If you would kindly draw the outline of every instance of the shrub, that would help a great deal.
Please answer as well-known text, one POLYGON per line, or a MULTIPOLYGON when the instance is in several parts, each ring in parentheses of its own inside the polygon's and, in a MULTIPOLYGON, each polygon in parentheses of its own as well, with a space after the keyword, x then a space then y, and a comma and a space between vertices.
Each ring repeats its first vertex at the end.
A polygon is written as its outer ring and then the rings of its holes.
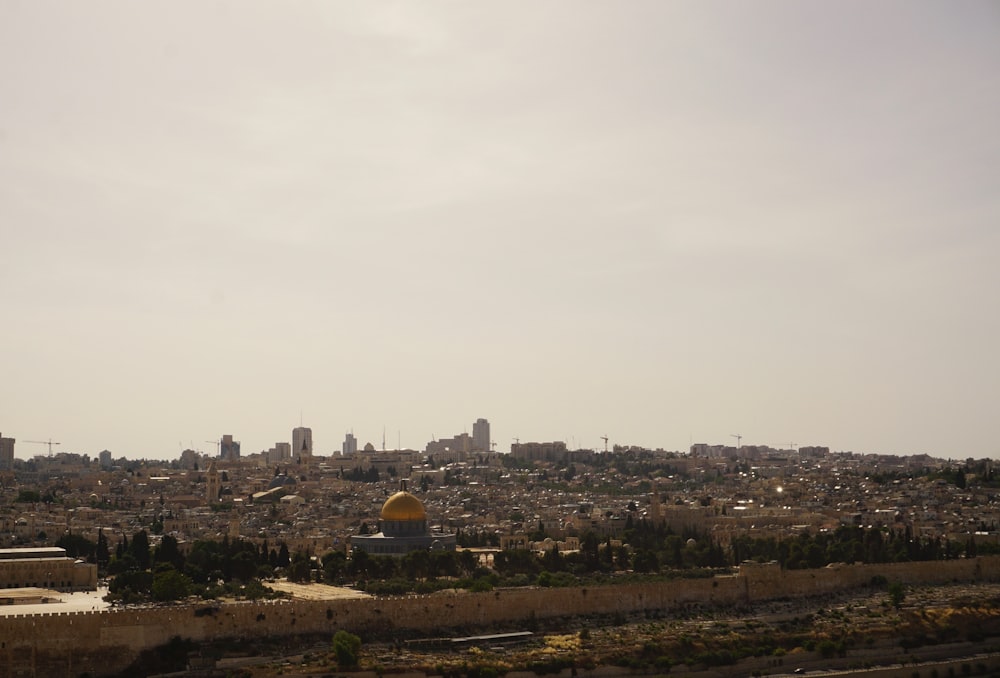
POLYGON ((353 634, 340 630, 333 637, 333 649, 337 659, 338 665, 342 668, 347 668, 356 666, 358 661, 358 654, 361 644, 360 638, 353 634))

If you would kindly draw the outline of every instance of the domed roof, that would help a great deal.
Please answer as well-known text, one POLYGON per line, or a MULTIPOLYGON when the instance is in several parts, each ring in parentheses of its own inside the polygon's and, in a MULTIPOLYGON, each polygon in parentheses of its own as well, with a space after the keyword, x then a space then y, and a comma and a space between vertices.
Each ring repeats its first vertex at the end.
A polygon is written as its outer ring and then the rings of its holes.
POLYGON ((380 516, 383 521, 426 521, 426 513, 421 501, 411 494, 405 491, 399 491, 390 497, 383 505, 380 516))
POLYGON ((274 489, 279 487, 295 485, 297 481, 292 477, 283 474, 274 476, 268 487, 269 490, 274 489))

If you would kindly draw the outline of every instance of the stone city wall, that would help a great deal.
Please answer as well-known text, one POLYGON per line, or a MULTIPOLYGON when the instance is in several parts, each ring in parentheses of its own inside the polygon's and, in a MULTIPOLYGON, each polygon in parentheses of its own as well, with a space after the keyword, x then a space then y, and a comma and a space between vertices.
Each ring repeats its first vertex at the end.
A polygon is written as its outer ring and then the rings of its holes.
POLYGON ((93 612, 0 616, 0 676, 51 676, 108 675, 123 671, 142 651, 162 645, 177 637, 200 643, 233 638, 251 643, 256 639, 309 634, 333 635, 339 628, 357 633, 403 631, 434 635, 453 629, 525 623, 532 615, 538 619, 579 615, 633 613, 648 610, 672 610, 692 605, 739 604, 778 598, 819 595, 869 584, 874 576, 915 584, 1000 580, 1000 556, 966 560, 878 565, 843 565, 814 570, 784 571, 774 565, 745 564, 738 575, 655 583, 571 588, 506 589, 482 593, 457 592, 428 595, 328 601, 297 601, 214 603, 93 612))

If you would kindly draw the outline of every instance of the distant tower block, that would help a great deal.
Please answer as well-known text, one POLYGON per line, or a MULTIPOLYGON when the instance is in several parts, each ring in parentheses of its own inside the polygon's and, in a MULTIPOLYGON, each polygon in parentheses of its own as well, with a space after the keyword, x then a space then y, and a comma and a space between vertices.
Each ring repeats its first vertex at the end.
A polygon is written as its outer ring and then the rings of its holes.
POLYGON ((293 429, 292 434, 292 455, 302 464, 308 465, 311 461, 313 454, 313 445, 312 432, 310 428, 301 426, 293 429))
POLYGON ((356 454, 358 449, 357 440, 351 431, 350 432, 346 434, 344 442, 342 445, 342 455, 348 456, 356 454))
POLYGON ((473 425, 472 442, 472 451, 481 452, 487 452, 491 450, 490 425, 487 419, 479 417, 473 425))
POLYGON ((0 471, 9 471, 13 470, 14 464, 14 456, 15 438, 5 438, 0 435, 0 471))
POLYGON ((220 441, 220 458, 227 461, 239 461, 240 457, 240 442, 233 440, 233 435, 225 434, 220 441))

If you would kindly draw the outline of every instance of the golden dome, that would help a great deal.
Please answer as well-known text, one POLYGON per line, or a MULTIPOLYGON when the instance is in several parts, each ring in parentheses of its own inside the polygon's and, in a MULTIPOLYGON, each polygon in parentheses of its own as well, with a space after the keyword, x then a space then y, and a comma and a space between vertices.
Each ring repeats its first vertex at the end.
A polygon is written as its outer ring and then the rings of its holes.
POLYGON ((381 519, 385 521, 426 521, 426 513, 421 501, 411 494, 405 491, 399 491, 390 497, 384 504, 381 511, 381 519))

